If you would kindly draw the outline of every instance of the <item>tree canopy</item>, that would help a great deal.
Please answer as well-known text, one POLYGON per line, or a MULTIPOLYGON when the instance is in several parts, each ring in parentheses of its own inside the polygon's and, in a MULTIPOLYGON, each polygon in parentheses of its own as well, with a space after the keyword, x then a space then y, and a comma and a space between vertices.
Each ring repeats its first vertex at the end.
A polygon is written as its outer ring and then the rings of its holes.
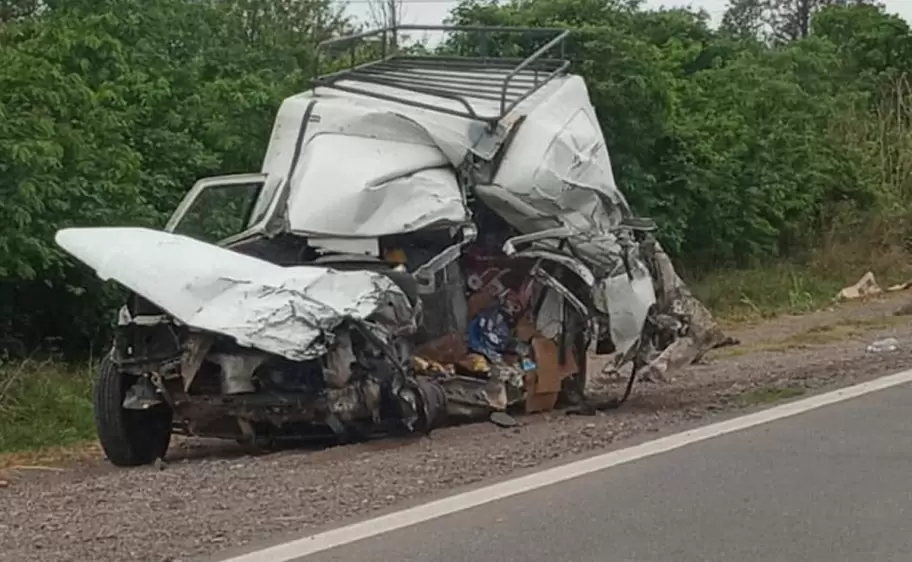
MULTIPOLYGON (((905 216, 912 195, 908 73, 912 64, 912 35, 906 22, 867 2, 824 0, 734 0, 719 30, 711 28, 707 14, 686 9, 646 10, 637 0, 527 0, 502 3, 468 0, 452 11, 453 23, 569 27, 577 29, 570 52, 575 70, 585 77, 611 153, 617 180, 639 214, 657 219, 665 245, 686 268, 703 271, 797 256, 815 246, 826 232, 859 223, 873 213, 905 216)), ((194 180, 205 176, 258 170, 280 100, 307 87, 315 41, 351 27, 328 0, 0 0, 0 285, 0 345, 12 351, 56 341, 77 352, 101 345, 117 297, 55 247, 52 236, 59 228, 75 225, 161 225, 194 180)), ((504 52, 524 47, 503 41, 496 46, 504 52)), ((440 48, 461 48, 454 39, 440 48)))

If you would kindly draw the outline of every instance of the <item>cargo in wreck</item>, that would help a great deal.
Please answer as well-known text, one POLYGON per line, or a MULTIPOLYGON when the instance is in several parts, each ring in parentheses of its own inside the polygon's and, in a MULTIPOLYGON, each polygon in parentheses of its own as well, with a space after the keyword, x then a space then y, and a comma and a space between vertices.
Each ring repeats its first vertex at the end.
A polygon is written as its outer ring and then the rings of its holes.
MULTIPOLYGON (((94 400, 100 441, 109 459, 116 465, 143 465, 165 454, 172 432, 252 441, 325 432, 347 439, 392 431, 427 431, 455 419, 477 419, 508 410, 542 411, 563 404, 585 406, 603 396, 605 377, 586 369, 588 356, 612 354, 614 371, 630 363, 646 378, 661 378, 666 371, 689 363, 725 339, 706 309, 692 297, 654 237, 651 221, 635 218, 614 180, 607 149, 583 80, 567 72, 568 62, 554 57, 568 33, 559 30, 517 30, 554 36, 526 60, 396 55, 314 79, 313 90, 286 99, 279 110, 260 173, 202 179, 191 189, 162 232, 140 228, 67 228, 57 233, 57 243, 72 256, 130 290, 111 350, 101 366, 94 400)), ((389 35, 389 29, 326 42, 322 48, 389 35)), ((484 29, 446 28, 450 31, 486 33, 484 29)))

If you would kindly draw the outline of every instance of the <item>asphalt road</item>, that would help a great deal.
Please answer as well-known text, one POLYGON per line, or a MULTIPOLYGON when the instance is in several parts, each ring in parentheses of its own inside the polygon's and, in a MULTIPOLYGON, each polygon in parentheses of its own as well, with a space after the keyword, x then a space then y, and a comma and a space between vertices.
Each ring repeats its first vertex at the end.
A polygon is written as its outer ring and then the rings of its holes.
POLYGON ((680 562, 713 561, 750 562, 909 562, 912 558, 912 386, 907 384, 705 441, 319 553, 298 560, 309 562, 629 562, 680 562))

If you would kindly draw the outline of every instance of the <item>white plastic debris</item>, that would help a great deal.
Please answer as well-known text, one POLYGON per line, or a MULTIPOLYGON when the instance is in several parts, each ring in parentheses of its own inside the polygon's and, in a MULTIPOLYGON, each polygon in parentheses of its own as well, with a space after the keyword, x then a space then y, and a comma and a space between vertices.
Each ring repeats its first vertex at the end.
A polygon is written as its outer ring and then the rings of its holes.
POLYGON ((872 353, 884 353, 899 351, 899 343, 895 338, 891 337, 873 342, 866 347, 866 351, 872 353))
POLYGON ((869 271, 855 284, 842 289, 836 297, 840 300, 853 300, 881 294, 883 291, 877 282, 873 273, 869 271))

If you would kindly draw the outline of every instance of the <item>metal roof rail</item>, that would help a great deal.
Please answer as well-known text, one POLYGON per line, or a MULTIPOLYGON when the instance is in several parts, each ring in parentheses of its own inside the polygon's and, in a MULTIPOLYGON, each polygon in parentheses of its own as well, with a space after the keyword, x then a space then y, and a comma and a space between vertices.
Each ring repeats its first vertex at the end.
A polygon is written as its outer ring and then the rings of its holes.
POLYGON ((565 42, 570 33, 569 29, 486 26, 401 25, 368 31, 322 41, 317 47, 311 84, 314 88, 321 86, 484 122, 494 126, 519 104, 553 79, 566 73, 571 62, 565 58, 565 42), (401 32, 424 32, 475 33, 481 35, 480 56, 459 56, 391 53, 401 32), (527 37, 544 35, 547 41, 527 57, 489 57, 486 52, 492 33, 520 33, 527 37), (349 68, 321 75, 320 66, 328 51, 346 47, 349 55, 349 68), (379 42, 380 56, 369 62, 358 64, 358 46, 370 41, 379 42), (422 101, 409 97, 407 93, 416 93, 433 98, 439 98, 440 102, 422 101), (477 108, 478 102, 494 102, 497 111, 491 113, 489 103, 487 113, 477 108), (370 89, 369 84, 390 88, 389 93, 370 89), (455 108, 446 101, 458 103, 462 109, 455 108))

